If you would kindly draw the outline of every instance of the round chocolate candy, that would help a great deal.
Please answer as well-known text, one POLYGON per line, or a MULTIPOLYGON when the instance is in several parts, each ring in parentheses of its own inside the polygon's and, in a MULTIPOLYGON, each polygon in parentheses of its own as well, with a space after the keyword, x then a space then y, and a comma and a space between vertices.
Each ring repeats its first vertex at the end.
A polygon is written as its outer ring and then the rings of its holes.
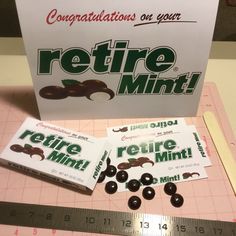
POLYGON ((135 159, 131 161, 130 160, 130 165, 131 167, 135 167, 140 166, 141 162, 139 160, 135 159))
POLYGON ((32 147, 32 152, 36 153, 40 153, 43 154, 45 152, 40 148, 36 147, 32 147))
POLYGON ((146 173, 142 174, 142 175, 140 180, 143 185, 149 185, 153 183, 153 176, 149 173, 146 173))
POLYGON ((113 98, 115 95, 113 91, 111 89, 107 88, 98 88, 94 89, 88 89, 87 93, 86 91, 86 96, 89 100, 96 101, 107 101, 113 99, 113 98))
POLYGON ((67 91, 65 88, 58 86, 48 86, 43 88, 39 91, 39 95, 44 98, 49 99, 55 99, 55 100, 59 99, 63 99, 67 97, 68 96, 67 91))
POLYGON ((107 166, 111 164, 111 159, 108 157, 106 160, 106 162, 107 166))
POLYGON ((22 146, 18 144, 13 144, 15 145, 11 145, 10 148, 12 151, 17 152, 22 152, 23 151, 23 147, 22 146))
POLYGON ((105 187, 105 191, 109 194, 114 194, 117 190, 118 186, 116 182, 112 181, 110 181, 106 183, 105 187))
POLYGON ((171 195, 175 194, 177 190, 177 188, 175 184, 171 182, 167 182, 164 186, 164 191, 166 194, 171 195))
POLYGON ((104 181, 106 176, 105 171, 102 171, 100 174, 97 182, 100 183, 104 181))
POLYGON ((176 193, 172 195, 170 200, 172 205, 175 207, 181 207, 183 205, 184 201, 184 200, 183 196, 177 193, 176 193))
POLYGON ((121 170, 119 171, 118 171, 116 175, 116 179, 118 182, 123 183, 127 181, 128 177, 128 173, 126 171, 122 170, 121 170))
POLYGON ((111 177, 115 176, 115 175, 117 171, 116 167, 112 165, 108 165, 105 171, 106 176, 111 177))
POLYGON ((129 162, 123 162, 121 163, 116 167, 121 170, 125 170, 131 168, 131 166, 129 162))
POLYGON ((131 179, 128 183, 127 185, 128 189, 132 192, 135 192, 139 190, 140 186, 140 182, 139 181, 135 179, 131 179))
POLYGON ((32 154, 33 147, 28 145, 25 145, 22 151, 24 153, 30 155, 32 154))
POLYGON ((80 83, 78 84, 65 86, 67 87, 65 88, 67 91, 68 96, 75 97, 82 97, 86 95, 87 87, 82 83, 80 83))
POLYGON ((135 210, 137 210, 141 205, 141 199, 137 196, 131 196, 128 201, 128 205, 130 209, 135 210))
POLYGON ((155 190, 151 187, 147 186, 149 187, 145 187, 142 192, 142 195, 145 199, 150 200, 154 198, 155 196, 155 190))
POLYGON ((140 157, 137 159, 141 162, 151 160, 147 157, 140 157))
POLYGON ((103 81, 97 80, 87 80, 83 82, 83 85, 87 87, 88 89, 95 90, 98 88, 107 88, 106 82, 105 84, 103 81))

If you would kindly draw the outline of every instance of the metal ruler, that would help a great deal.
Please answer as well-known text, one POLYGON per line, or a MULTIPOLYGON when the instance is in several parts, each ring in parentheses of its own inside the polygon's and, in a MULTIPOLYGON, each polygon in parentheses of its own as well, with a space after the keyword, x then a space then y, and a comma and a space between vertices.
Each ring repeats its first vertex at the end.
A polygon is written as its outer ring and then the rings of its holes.
POLYGON ((137 213, 132 213, 112 211, 99 210, 79 208, 73 208, 53 206, 39 205, 8 202, 0 202, 0 224, 32 227, 73 231, 84 232, 119 235, 133 235, 174 236, 178 235, 183 236, 189 235, 194 236, 213 236, 217 235, 236 236, 236 223, 231 222, 215 221, 195 219, 157 215, 137 213))

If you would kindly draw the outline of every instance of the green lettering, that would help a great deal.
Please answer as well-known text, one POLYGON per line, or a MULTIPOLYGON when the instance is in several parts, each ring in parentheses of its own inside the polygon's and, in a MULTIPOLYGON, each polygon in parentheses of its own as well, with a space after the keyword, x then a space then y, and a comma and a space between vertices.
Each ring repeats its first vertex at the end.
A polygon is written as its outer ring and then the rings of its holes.
POLYGON ((35 132, 34 131, 26 130, 25 129, 24 133, 19 136, 20 139, 24 139, 26 136, 31 135, 35 132))
POLYGON ((90 57, 89 53, 85 50, 80 48, 76 48, 72 49, 69 49, 64 52, 63 53, 61 59, 61 65, 62 67, 66 72, 79 74, 85 72, 89 67, 90 61, 90 57))
POLYGON ((30 138, 31 142, 35 143, 39 143, 43 141, 45 137, 44 134, 40 133, 37 133, 33 134, 30 138))
POLYGON ((123 152, 126 150, 126 146, 124 147, 118 147, 117 150, 117 157, 122 157, 123 156, 123 152))
POLYGON ((41 74, 52 74, 52 65, 54 61, 58 61, 60 59, 61 49, 57 49, 53 50, 54 49, 50 50, 42 49, 38 51, 38 62, 39 60, 38 69, 38 73, 41 74))
POLYGON ((46 158, 49 160, 57 162, 60 162, 61 160, 65 155, 64 153, 60 153, 54 150, 55 151, 51 151, 53 152, 46 158))
POLYGON ((110 44, 112 42, 108 41, 110 42, 104 42, 96 44, 95 48, 92 51, 92 56, 94 56, 95 57, 94 66, 93 68, 95 72, 102 73, 104 73, 108 71, 108 68, 109 66, 107 62, 107 57, 111 55, 110 44))
POLYGON ((138 74, 134 79, 132 75, 123 75, 123 78, 122 76, 121 80, 118 93, 121 94, 126 94, 143 93, 144 90, 147 82, 148 80, 148 74, 138 74))
POLYGON ((176 56, 174 50, 170 48, 166 47, 159 47, 154 49, 148 54, 148 55, 145 62, 147 69, 152 72, 163 72, 169 70, 175 63, 176 56))
POLYGON ((76 144, 71 144, 71 145, 67 147, 67 150, 68 154, 73 154, 71 155, 77 154, 81 152, 81 146, 76 144))
POLYGON ((139 146, 135 145, 130 145, 127 149, 127 154, 132 155, 136 155, 139 151, 139 146))
POLYGON ((157 152, 155 156, 155 161, 157 162, 161 162, 168 161, 168 154, 165 150, 165 152, 157 152))

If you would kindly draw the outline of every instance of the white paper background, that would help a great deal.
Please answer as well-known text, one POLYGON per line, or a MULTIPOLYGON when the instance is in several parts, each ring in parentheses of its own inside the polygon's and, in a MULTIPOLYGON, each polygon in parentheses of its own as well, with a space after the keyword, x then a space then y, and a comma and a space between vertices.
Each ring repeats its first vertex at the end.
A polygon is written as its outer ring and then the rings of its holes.
MULTIPOLYGON (((217 10, 218 0, 193 1, 179 0, 151 0, 127 1, 91 0, 86 1, 78 0, 43 0, 39 1, 27 0, 16 0, 24 40, 33 79, 37 99, 42 119, 63 119, 86 118, 148 117, 167 116, 190 116, 196 113, 202 86, 210 48, 217 10), (119 82, 120 74, 106 74, 97 76, 90 70, 82 75, 71 75, 62 71, 57 63, 53 63, 53 75, 37 75, 37 52, 39 48, 48 48, 52 49, 61 48, 65 50, 71 47, 81 47, 90 52, 96 43, 111 40, 130 40, 129 48, 143 48, 147 47, 151 49, 160 46, 169 46, 177 52, 177 60, 174 67, 178 67, 177 73, 171 69, 159 76, 166 78, 174 78, 183 73, 202 72, 201 78, 193 95, 141 95, 117 96, 111 100, 103 103, 93 102, 85 98, 77 98, 71 97, 61 100, 50 100, 44 99, 37 94, 40 89, 48 85, 57 85, 62 86, 61 79, 75 79, 81 81, 89 79, 97 79, 105 81, 108 87, 116 91, 119 82), (116 11, 126 14, 136 13, 136 22, 76 22, 71 26, 67 23, 56 23, 52 25, 47 25, 45 20, 51 9, 57 9, 60 14, 82 14, 91 12, 100 13, 103 9, 108 13, 116 11), (136 27, 132 26, 137 23, 142 23, 139 19, 144 12, 156 15, 160 13, 181 13, 181 20, 192 21, 197 21, 197 23, 171 23, 153 24, 136 27)), ((143 63, 139 63, 136 73, 148 73, 143 68, 143 63)))

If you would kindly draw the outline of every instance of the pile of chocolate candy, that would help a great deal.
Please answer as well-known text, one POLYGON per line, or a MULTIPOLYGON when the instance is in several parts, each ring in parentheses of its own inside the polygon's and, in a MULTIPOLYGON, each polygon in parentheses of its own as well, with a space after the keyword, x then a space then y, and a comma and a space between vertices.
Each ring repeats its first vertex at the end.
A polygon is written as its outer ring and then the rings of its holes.
POLYGON ((31 145, 26 144, 24 147, 18 144, 15 144, 11 145, 10 149, 15 152, 19 152, 18 153, 22 152, 29 155, 31 158, 40 160, 41 161, 45 159, 44 152, 41 148, 36 147, 32 147, 31 145))
MULTIPOLYGON (((144 199, 148 200, 152 200, 155 196, 155 189, 150 186, 153 182, 153 176, 149 173, 144 173, 143 175, 142 173, 140 180, 134 179, 129 180, 127 184, 127 188, 132 192, 136 192, 140 189, 141 185, 145 186, 142 191, 142 195, 144 199)), ((127 171, 123 170, 119 170, 118 173, 115 165, 111 165, 111 161, 109 157, 107 160, 107 168, 103 171, 101 173, 98 180, 98 184, 104 181, 106 177, 116 177, 117 182, 121 183, 125 183, 128 179, 128 175, 127 171)), ((183 205, 184 200, 182 196, 180 194, 176 193, 177 189, 176 185, 171 182, 169 182, 165 184, 164 188, 164 192, 169 195, 171 195, 171 204, 175 207, 179 207, 183 205)), ((129 198, 128 203, 129 208, 133 210, 137 210, 141 205, 141 198, 138 196, 134 195, 129 198)), ((115 181, 111 180, 112 181, 108 181, 105 185, 105 191, 109 194, 113 194, 117 191, 118 187, 117 183, 115 181)))
POLYGON ((113 91, 107 87, 107 86, 103 81, 97 80, 87 80, 83 82, 82 82, 75 80, 62 80, 63 85, 64 87, 59 86, 55 85, 47 86, 40 89, 39 94, 42 98, 49 99, 57 100, 58 99, 64 99, 68 97, 85 97, 90 100, 96 100, 95 94, 99 94, 98 93, 102 94, 107 97, 107 100, 111 100, 115 95, 113 91))

